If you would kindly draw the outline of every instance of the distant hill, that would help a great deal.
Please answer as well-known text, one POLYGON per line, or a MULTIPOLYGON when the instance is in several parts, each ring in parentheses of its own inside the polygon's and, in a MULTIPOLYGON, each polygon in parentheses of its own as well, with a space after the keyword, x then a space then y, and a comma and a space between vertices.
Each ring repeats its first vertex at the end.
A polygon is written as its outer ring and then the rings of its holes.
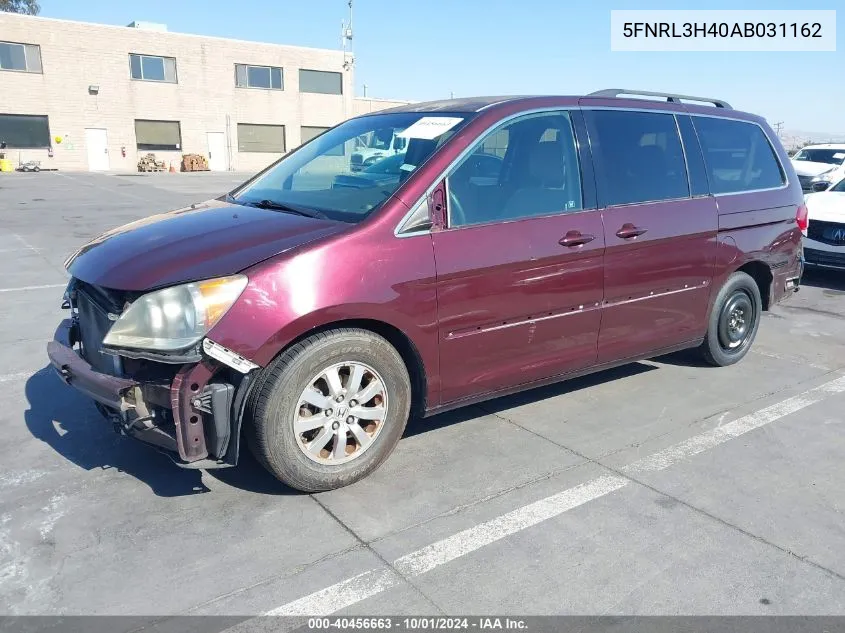
POLYGON ((781 134, 781 139, 785 147, 788 149, 796 148, 808 143, 822 143, 833 142, 831 143, 845 142, 845 134, 840 134, 825 132, 813 132, 801 130, 784 130, 781 134))

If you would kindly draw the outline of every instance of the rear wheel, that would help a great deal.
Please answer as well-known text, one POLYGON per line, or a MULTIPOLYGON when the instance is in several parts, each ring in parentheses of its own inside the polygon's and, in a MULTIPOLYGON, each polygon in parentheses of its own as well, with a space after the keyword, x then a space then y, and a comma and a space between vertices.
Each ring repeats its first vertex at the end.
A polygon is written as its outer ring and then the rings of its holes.
POLYGON ((357 329, 339 329, 310 336, 284 352, 265 369, 250 398, 252 418, 250 445, 257 458, 278 478, 291 487, 307 492, 321 491, 345 486, 366 476, 378 467, 389 455, 402 435, 409 415, 411 392, 409 376, 401 356, 385 339, 371 332, 357 329))
POLYGON ((710 315, 706 337, 700 349, 703 356, 710 364, 717 366, 726 366, 736 363, 747 354, 756 336, 762 310, 762 302, 759 289, 753 278, 744 272, 735 272, 728 279, 718 294, 710 315))

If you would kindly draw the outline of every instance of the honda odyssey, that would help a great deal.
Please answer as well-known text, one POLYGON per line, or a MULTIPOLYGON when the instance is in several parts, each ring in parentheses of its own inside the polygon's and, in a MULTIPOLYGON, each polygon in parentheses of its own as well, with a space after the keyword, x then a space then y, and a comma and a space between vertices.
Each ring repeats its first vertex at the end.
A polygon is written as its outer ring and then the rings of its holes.
POLYGON ((72 277, 62 305, 70 312, 47 349, 52 364, 64 381, 92 399, 117 431, 159 448, 182 467, 207 468, 235 466, 245 439, 261 463, 280 480, 301 491, 327 490, 350 484, 375 470, 395 448, 409 419, 686 348, 696 348, 711 365, 729 366, 746 356, 760 325, 761 313, 797 290, 802 270, 801 239, 808 220, 800 183, 776 135, 761 117, 737 111, 721 100, 633 91, 608 90, 585 96, 472 98, 408 105, 351 119, 317 136, 225 196, 130 224, 98 236, 65 263, 72 277), (389 166, 362 171, 354 160, 362 137, 395 139, 389 166))

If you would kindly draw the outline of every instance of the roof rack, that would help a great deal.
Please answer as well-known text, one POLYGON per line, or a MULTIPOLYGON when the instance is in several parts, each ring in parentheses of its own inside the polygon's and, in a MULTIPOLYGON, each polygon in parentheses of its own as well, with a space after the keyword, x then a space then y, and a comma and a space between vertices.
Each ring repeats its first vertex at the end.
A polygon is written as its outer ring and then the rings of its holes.
POLYGON ((615 98, 621 95, 643 96, 656 97, 665 97, 668 103, 679 103, 683 100, 710 103, 714 105, 718 108, 733 109, 728 103, 722 100, 704 97, 699 97, 686 95, 656 92, 624 89, 606 89, 590 93, 585 96, 594 97, 606 97, 615 98))

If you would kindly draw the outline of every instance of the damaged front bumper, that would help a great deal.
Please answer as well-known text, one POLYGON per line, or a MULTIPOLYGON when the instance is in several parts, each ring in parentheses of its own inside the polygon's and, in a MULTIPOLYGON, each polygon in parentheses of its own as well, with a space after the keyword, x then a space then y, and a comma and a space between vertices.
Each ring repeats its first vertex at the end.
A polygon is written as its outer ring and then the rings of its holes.
POLYGON ((74 349, 81 340, 74 319, 66 319, 60 324, 53 341, 48 342, 47 351, 50 362, 64 382, 95 401, 100 412, 112 421, 116 431, 146 443, 169 455, 178 465, 188 468, 211 468, 237 465, 240 446, 240 431, 246 397, 252 385, 256 366, 240 367, 234 373, 220 358, 226 359, 216 344, 207 345, 214 355, 203 356, 199 361, 174 367, 172 376, 152 378, 140 375, 114 376, 96 370, 74 349))

